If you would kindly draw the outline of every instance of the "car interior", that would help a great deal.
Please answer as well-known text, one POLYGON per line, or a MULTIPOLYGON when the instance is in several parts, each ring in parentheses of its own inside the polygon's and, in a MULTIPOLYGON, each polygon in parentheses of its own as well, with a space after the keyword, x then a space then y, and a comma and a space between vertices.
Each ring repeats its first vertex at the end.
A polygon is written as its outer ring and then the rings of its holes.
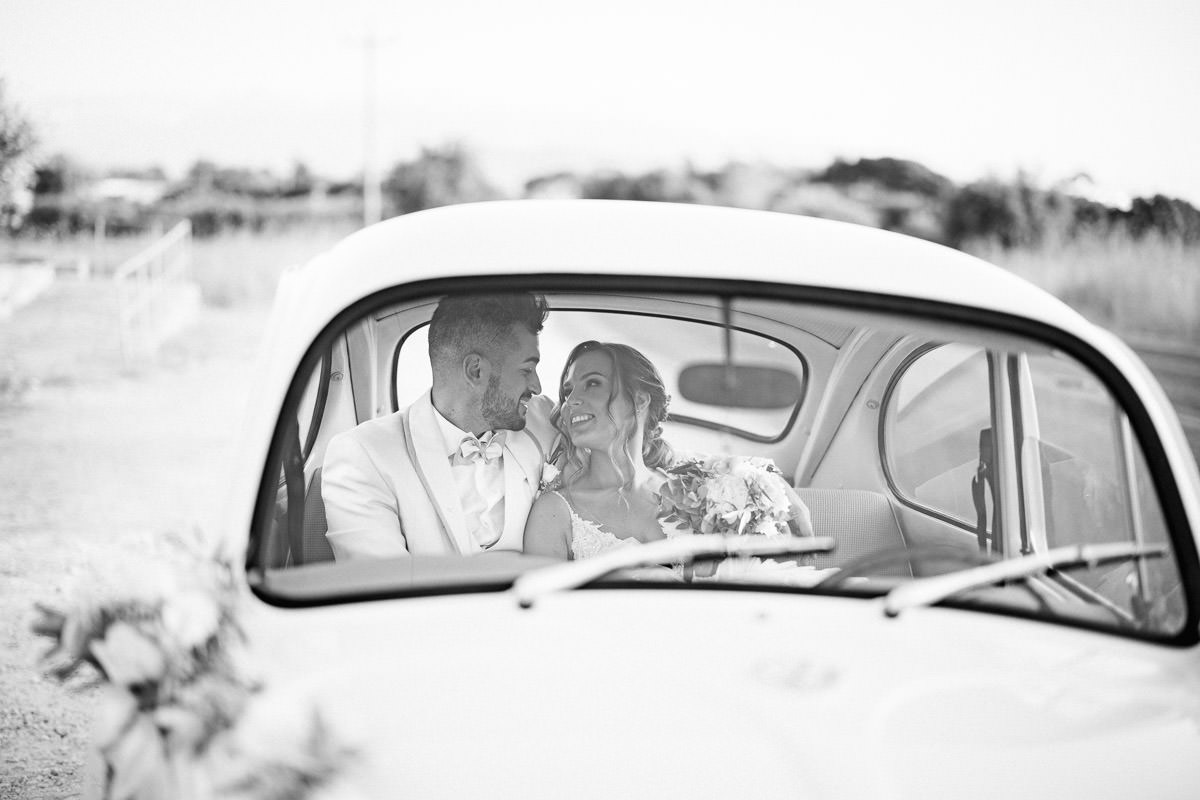
MULTIPOLYGON (((1071 544, 1119 540, 1171 544, 1148 464, 1127 415, 1099 376, 1055 345, 1018 332, 973 323, 960 315, 932 318, 894 309, 756 295, 573 290, 545 291, 551 310, 540 339, 542 392, 557 402, 559 376, 570 347, 586 339, 623 342, 641 350, 659 368, 672 398, 664 435, 681 458, 691 453, 758 456, 772 459, 811 512, 815 533, 835 539, 835 549, 812 558, 816 568, 849 568, 875 588, 1071 544)), ((248 566, 286 596, 312 599, 338 582, 322 574, 334 565, 321 493, 323 456, 329 439, 359 423, 403 409, 431 385, 426 332, 438 295, 379 304, 330 329, 313 347, 310 370, 296 377, 303 387, 277 451, 275 504, 254 537, 248 566)), ((1186 615, 1177 565, 1171 557, 1136 559, 1030 581, 1019 604, 1039 611, 1057 603, 1097 608, 1117 625, 1175 631, 1186 615)), ((362 593, 383 592, 395 573, 360 564, 355 580, 362 593)), ((517 554, 486 574, 500 588, 530 565, 517 554)), ((862 588, 862 584, 842 581, 839 589, 862 588)), ((409 572, 408 589, 422 583, 409 572)))

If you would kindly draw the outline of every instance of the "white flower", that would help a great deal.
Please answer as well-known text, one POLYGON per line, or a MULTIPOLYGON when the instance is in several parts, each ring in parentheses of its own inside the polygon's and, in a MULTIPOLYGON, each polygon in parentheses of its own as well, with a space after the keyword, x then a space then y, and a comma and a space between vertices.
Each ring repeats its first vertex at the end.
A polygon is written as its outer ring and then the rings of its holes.
POLYGON ((165 629, 172 638, 186 649, 197 648, 208 642, 218 629, 220 614, 217 604, 209 594, 196 590, 187 590, 170 597, 164 604, 162 610, 162 622, 165 629))
POLYGON ((679 465, 663 490, 662 513, 673 513, 684 519, 700 533, 772 535, 790 533, 794 526, 788 522, 796 518, 802 520, 794 524, 796 531, 811 534, 811 526, 807 524, 807 511, 770 458, 731 456, 693 458, 679 465))
POLYGON ((733 509, 747 508, 750 501, 749 494, 745 480, 731 473, 716 473, 708 482, 708 502, 718 507, 725 504, 731 505, 733 509))
POLYGON ((105 796, 111 798, 158 798, 175 796, 171 783, 171 773, 158 731, 149 715, 139 712, 125 730, 102 750, 109 770, 109 778, 105 796))
POLYGON ((764 516, 753 526, 752 533, 763 535, 774 535, 779 533, 778 524, 772 516, 764 516))
POLYGON ((167 706, 156 709, 151 715, 157 728, 162 732, 168 748, 173 751, 185 753, 195 752, 205 736, 205 719, 194 710, 180 706, 167 706))
POLYGON ((93 738, 97 747, 107 748, 117 741, 120 735, 130 727, 131 719, 139 712, 137 699, 131 692, 110 684, 101 686, 93 719, 93 738))
POLYGON ((543 465, 540 483, 541 488, 544 488, 552 483, 560 474, 560 470, 552 463, 545 463, 543 465))
POLYGON ((277 684, 258 695, 249 703, 226 741, 232 757, 217 781, 220 797, 239 798, 286 797, 321 798, 320 790, 328 790, 333 798, 355 797, 341 779, 350 777, 349 768, 362 748, 357 744, 350 744, 343 726, 334 723, 335 717, 326 708, 312 681, 277 684))
POLYGON ((104 639, 93 641, 90 648, 110 682, 122 686, 128 686, 160 680, 167 670, 164 656, 158 645, 131 625, 124 622, 116 622, 107 629, 104 639))
POLYGON ((790 512, 791 502, 787 495, 787 483, 776 473, 765 473, 759 481, 759 485, 762 489, 770 504, 770 512, 778 518, 786 518, 790 512))

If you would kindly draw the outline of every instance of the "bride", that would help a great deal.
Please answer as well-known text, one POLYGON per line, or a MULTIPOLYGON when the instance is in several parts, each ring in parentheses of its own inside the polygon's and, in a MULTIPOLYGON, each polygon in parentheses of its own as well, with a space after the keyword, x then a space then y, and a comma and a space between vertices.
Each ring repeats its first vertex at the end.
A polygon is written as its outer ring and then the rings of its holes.
POLYGON ((592 556, 612 548, 666 538, 666 533, 659 519, 656 491, 666 478, 660 469, 672 465, 672 450, 661 437, 661 424, 667 413, 668 398, 660 374, 645 356, 627 345, 586 341, 576 346, 568 356, 560 384, 560 404, 551 419, 561 433, 565 460, 558 489, 542 493, 531 509, 524 533, 524 551, 570 559, 592 556))
MULTIPOLYGON (((642 353, 627 345, 586 341, 576 346, 567 358, 560 384, 560 404, 551 419, 562 435, 563 464, 559 483, 536 500, 530 512, 524 534, 524 552, 570 559, 586 558, 613 549, 662 539, 679 532, 660 517, 658 491, 667 479, 664 469, 673 466, 673 452, 662 436, 662 423, 666 418, 669 398, 657 369, 642 353)), ((804 514, 803 533, 813 533, 804 514)))

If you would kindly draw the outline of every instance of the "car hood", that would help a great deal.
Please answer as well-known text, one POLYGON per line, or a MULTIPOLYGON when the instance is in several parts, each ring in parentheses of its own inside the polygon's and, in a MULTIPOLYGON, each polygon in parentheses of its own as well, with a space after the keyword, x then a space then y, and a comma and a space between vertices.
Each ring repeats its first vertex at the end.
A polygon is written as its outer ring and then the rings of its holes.
POLYGON ((243 732, 252 748, 293 748, 315 709, 340 743, 354 752, 340 785, 363 797, 786 797, 1089 796, 1183 796, 1200 781, 1200 698, 1195 653, 1051 624, 952 609, 917 609, 886 619, 877 601, 755 592, 613 589, 551 595, 524 611, 506 593, 399 600, 305 609, 258 608, 247 621, 255 661, 269 687, 249 714, 243 732))

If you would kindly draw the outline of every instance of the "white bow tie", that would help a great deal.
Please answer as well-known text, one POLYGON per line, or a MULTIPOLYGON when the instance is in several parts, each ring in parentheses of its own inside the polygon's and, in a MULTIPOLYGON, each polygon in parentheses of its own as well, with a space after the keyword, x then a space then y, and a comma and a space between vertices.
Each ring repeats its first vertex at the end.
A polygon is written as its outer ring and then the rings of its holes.
POLYGON ((503 456, 504 431, 490 432, 479 438, 469 434, 463 438, 456 452, 452 454, 452 460, 454 464, 476 463, 481 461, 486 464, 503 456))

